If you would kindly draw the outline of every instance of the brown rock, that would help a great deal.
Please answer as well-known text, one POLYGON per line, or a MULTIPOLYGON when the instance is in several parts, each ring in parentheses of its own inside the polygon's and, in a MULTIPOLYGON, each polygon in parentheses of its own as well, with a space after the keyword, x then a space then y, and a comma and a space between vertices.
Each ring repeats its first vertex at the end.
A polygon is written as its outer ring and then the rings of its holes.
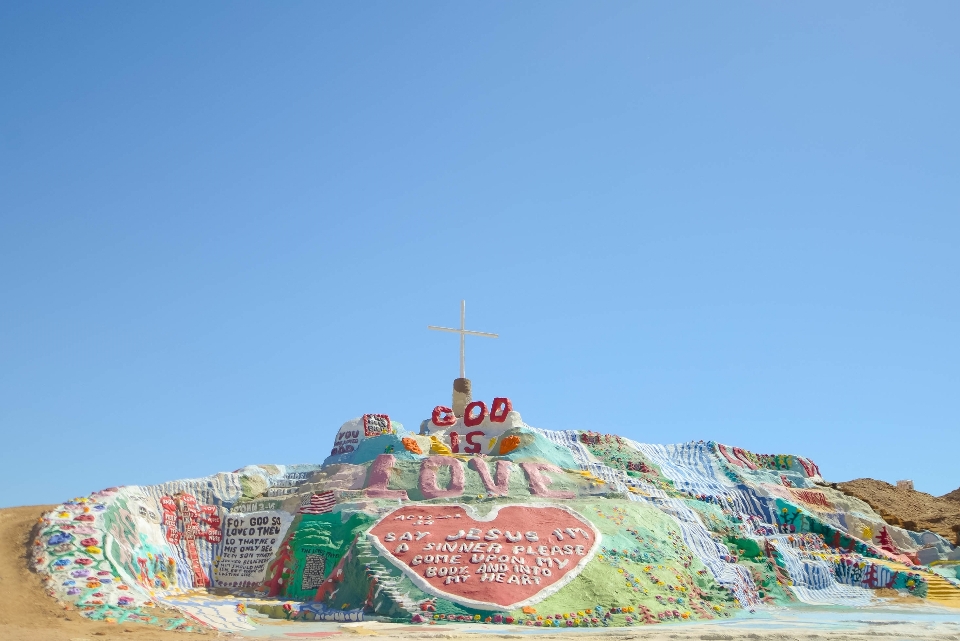
POLYGON ((927 493, 897 487, 886 482, 867 478, 863 478, 835 484, 836 489, 862 500, 876 510, 886 522, 892 525, 915 531, 930 530, 956 543, 960 534, 960 489, 938 498, 927 493))
POLYGON ((955 502, 960 503, 960 488, 955 490, 940 497, 942 499, 943 499, 955 502))

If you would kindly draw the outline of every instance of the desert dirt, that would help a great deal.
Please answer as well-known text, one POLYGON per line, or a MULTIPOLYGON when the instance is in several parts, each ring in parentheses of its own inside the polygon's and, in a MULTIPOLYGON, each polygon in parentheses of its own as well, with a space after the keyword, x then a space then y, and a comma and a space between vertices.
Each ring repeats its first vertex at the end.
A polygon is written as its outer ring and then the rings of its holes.
POLYGON ((863 478, 832 485, 837 489, 866 502, 890 524, 915 531, 929 530, 942 536, 956 545, 960 543, 960 488, 944 496, 938 497, 919 491, 899 488, 883 481, 867 478, 863 478))
MULTIPOLYGON (((714 641, 851 641, 915 639, 919 640, 960 641, 960 616, 955 624, 927 624, 891 622, 862 623, 856 630, 815 630, 778 626, 774 629, 738 628, 736 623, 720 626, 704 624, 647 627, 634 629, 580 630, 563 633, 535 633, 523 628, 500 628, 472 631, 454 625, 420 626, 367 622, 337 626, 331 624, 324 632, 311 631, 290 622, 269 623, 257 631, 255 638, 290 641, 301 639, 341 637, 343 641, 359 637, 376 637, 376 641, 419 641, 423 639, 461 639, 472 641, 525 637, 534 641, 624 641, 636 639, 655 641, 691 640, 714 641)), ((133 641, 185 641, 216 638, 237 641, 248 638, 210 631, 205 634, 166 631, 140 623, 113 624, 88 620, 73 611, 64 610, 54 599, 46 594, 40 577, 29 568, 28 547, 33 538, 33 529, 40 515, 55 506, 31 506, 0 509, 0 641, 104 641, 118 639, 133 641)))
MULTIPOLYGON (((33 538, 33 528, 41 514, 56 506, 30 506, 0 509, 0 641, 90 641, 119 638, 149 641, 186 640, 185 633, 168 632, 140 624, 112 624, 88 620, 75 611, 65 611, 59 603, 46 594, 41 578, 29 568, 28 557, 29 545, 33 538)), ((208 638, 201 635, 192 635, 199 639, 208 638)))

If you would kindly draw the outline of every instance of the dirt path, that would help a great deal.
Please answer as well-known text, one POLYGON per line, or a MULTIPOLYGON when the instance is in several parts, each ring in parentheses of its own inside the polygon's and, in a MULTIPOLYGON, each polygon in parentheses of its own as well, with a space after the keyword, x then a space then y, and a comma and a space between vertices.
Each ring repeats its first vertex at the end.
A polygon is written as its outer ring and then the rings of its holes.
POLYGON ((91 621, 74 612, 63 610, 55 600, 46 594, 40 577, 28 568, 27 551, 33 527, 40 515, 55 506, 31 506, 0 509, 0 641, 94 641, 120 638, 141 641, 161 641, 175 639, 182 641, 193 639, 200 640, 211 637, 185 633, 168 632, 140 624, 113 624, 91 621))

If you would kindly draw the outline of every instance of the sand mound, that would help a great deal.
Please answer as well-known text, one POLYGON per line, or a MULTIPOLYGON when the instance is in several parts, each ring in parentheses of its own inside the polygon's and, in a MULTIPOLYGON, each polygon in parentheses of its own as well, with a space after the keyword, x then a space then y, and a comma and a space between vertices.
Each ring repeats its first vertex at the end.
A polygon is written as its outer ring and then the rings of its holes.
POLYGON ((864 501, 882 516, 887 523, 915 531, 930 530, 956 543, 960 542, 960 488, 940 498, 920 491, 899 488, 883 481, 867 478, 862 478, 846 482, 834 484, 835 488, 849 495, 864 501))

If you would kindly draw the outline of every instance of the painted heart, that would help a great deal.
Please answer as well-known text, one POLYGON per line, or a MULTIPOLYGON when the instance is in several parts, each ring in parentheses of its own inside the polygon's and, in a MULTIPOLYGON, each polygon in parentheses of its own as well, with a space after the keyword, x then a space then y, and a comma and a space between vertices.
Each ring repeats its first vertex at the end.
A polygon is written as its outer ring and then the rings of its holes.
POLYGON ((477 517, 469 506, 456 505, 408 505, 392 511, 379 520, 367 533, 376 548, 402 570, 424 591, 466 605, 486 610, 512 609, 535 603, 556 592, 579 574, 599 546, 600 533, 588 520, 566 507, 547 505, 511 505, 494 508, 486 517, 477 517))

